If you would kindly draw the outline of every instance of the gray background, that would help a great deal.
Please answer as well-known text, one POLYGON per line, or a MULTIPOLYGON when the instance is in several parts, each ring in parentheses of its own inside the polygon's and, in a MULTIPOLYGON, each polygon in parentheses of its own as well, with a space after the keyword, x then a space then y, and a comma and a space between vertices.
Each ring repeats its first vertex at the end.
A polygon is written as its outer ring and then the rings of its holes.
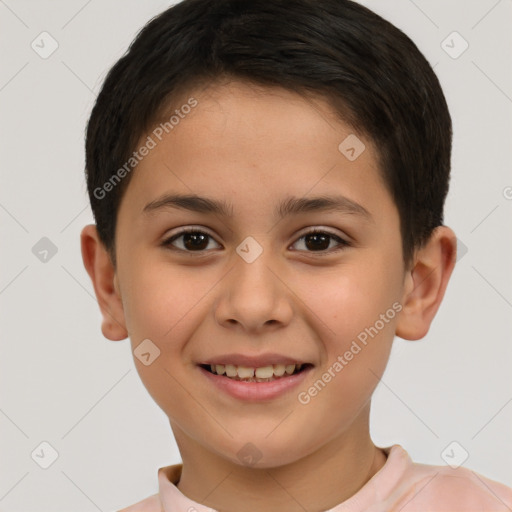
MULTIPOLYGON (((156 468, 181 461, 166 418, 141 384, 127 342, 111 342, 101 337, 99 308, 80 256, 79 235, 81 228, 92 221, 83 174, 84 159, 83 144, 85 124, 105 74, 125 50, 143 24, 172 3, 167 1, 89 0, 46 1, 0 0, 0 101, 1 159, 0 220, 2 243, 0 266, 0 316, 1 326, 0 379, 0 512, 112 511, 133 503, 157 491, 156 468), (34 40, 40 52, 51 50, 51 39, 40 40, 46 30, 59 45, 53 54, 44 59, 30 46, 34 40), (48 470, 41 467, 51 450, 39 444, 46 440, 59 454, 48 470), (47 236, 58 251, 44 253, 47 236)), ((512 359, 512 181, 510 148, 512 139, 511 0, 370 0, 362 2, 407 32, 434 66, 446 93, 454 123, 453 179, 446 207, 446 223, 456 231, 462 251, 445 298, 430 331, 422 341, 407 342, 397 338, 387 370, 375 394, 371 425, 374 442, 382 447, 400 442, 417 462, 442 465, 446 446, 451 456, 462 460, 466 451, 469 455, 464 465, 488 477, 512 485, 512 381, 510 374, 512 359), (456 30, 470 45, 463 54, 463 40, 449 35, 456 30)))

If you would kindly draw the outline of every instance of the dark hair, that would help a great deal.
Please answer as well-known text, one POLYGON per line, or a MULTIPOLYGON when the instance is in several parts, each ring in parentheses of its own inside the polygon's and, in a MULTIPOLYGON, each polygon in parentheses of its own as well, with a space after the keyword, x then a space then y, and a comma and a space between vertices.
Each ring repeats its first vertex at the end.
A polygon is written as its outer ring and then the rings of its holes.
POLYGON ((382 175, 399 212, 404 261, 408 265, 415 250, 428 240, 434 228, 442 224, 444 202, 448 191, 452 137, 451 117, 440 84, 430 65, 415 45, 403 32, 370 10, 351 0, 183 0, 149 21, 139 33, 124 56, 109 71, 89 119, 86 141, 86 173, 89 196, 99 235, 115 264, 115 232, 118 207, 132 173, 115 173, 130 160, 137 143, 160 118, 172 99, 189 88, 226 77, 266 86, 277 86, 302 94, 313 94, 325 98, 344 122, 373 141, 377 149, 382 175))

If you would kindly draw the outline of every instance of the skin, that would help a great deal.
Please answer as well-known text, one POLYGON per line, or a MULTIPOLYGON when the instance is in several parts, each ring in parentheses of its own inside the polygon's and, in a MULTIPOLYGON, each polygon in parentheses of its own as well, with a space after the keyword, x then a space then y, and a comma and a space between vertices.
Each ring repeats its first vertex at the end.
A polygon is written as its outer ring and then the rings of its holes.
POLYGON ((188 91, 199 103, 137 166, 120 205, 116 234, 117 269, 113 267, 93 224, 83 228, 81 239, 84 264, 92 280, 103 316, 102 332, 109 340, 131 339, 132 350, 148 337, 162 353, 147 367, 134 357, 139 376, 158 405, 166 412, 184 462, 178 489, 190 498, 220 511, 322 511, 333 507, 356 493, 385 463, 385 453, 373 444, 369 432, 370 397, 385 369, 394 336, 415 340, 425 336, 440 304, 455 263, 456 239, 451 228, 440 226, 406 269, 403 263, 398 211, 380 176, 376 149, 370 140, 359 134, 367 149, 352 163, 337 148, 354 130, 338 119, 323 98, 307 99, 292 92, 234 81, 215 84, 205 90, 188 91), (212 387, 195 365, 217 355, 234 352, 254 355, 274 351, 315 365, 303 385, 279 398, 261 403, 249 403, 230 397, 212 387), (272 214, 277 204, 288 196, 306 197, 338 193, 366 208, 371 218, 352 213, 316 212, 300 213, 277 221, 272 214), (298 402, 297 393, 308 389, 346 351, 360 332, 372 325, 397 301, 403 309, 306 405, 298 402), (191 193, 232 203, 233 218, 169 208, 142 214, 145 205, 168 193, 191 193), (161 244, 185 226, 193 226, 212 236, 203 243, 202 256, 180 237, 173 242, 176 251, 161 244), (253 263, 247 263, 235 250, 248 235, 254 238, 264 251, 253 263), (342 247, 330 237, 324 244, 302 238, 313 228, 320 228, 351 243, 342 247), (255 464, 238 459, 237 452, 251 442, 261 457, 255 464))

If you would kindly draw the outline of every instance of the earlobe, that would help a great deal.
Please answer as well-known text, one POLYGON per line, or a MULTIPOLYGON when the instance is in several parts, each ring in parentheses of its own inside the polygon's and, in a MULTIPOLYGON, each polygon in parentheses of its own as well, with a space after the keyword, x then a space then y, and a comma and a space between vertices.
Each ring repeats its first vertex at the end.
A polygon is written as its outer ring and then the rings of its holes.
POLYGON ((423 338, 427 333, 444 296, 447 285, 455 265, 457 244, 454 232, 446 226, 439 226, 433 232, 428 242, 422 247, 416 251, 414 262, 411 269, 407 273, 405 277, 403 298, 402 303, 403 308, 397 321, 396 328, 396 335, 407 340, 417 340, 423 338))
POLYGON ((126 339, 128 335, 125 321, 124 312, 118 285, 117 276, 109 255, 98 235, 97 230, 95 225, 87 225, 82 229, 81 236, 81 250, 84 265, 92 281, 99 306, 103 317, 101 329, 104 336, 108 339, 115 341, 126 339))

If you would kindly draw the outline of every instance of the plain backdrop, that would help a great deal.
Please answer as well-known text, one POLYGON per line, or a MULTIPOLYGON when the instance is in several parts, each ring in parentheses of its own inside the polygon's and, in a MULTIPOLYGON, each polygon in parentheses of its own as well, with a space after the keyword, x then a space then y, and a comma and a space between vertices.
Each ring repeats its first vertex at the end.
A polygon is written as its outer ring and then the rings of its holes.
MULTIPOLYGON (((0 109, 1 178, 0 199, 1 252, 0 269, 0 512, 113 511, 157 493, 157 468, 181 461, 166 417, 147 393, 136 372, 128 340, 112 343, 101 336, 99 309, 81 259, 79 237, 81 228, 92 221, 84 179, 84 129, 96 95, 107 71, 126 49, 140 28, 151 18, 172 4, 168 1, 102 0, 1 0, 0 5, 0 109), (58 458, 46 469, 40 466, 53 456, 58 458)), ((374 396, 371 429, 376 445, 402 444, 415 461, 442 466, 445 447, 460 458, 467 452, 465 467, 512 486, 512 272, 512 175, 511 171, 512 111, 512 2, 508 0, 369 0, 361 2, 398 26, 412 38, 436 70, 446 95, 454 122, 453 176, 444 219, 459 237, 459 259, 444 300, 427 336, 417 343, 396 339, 388 367, 374 396)))

